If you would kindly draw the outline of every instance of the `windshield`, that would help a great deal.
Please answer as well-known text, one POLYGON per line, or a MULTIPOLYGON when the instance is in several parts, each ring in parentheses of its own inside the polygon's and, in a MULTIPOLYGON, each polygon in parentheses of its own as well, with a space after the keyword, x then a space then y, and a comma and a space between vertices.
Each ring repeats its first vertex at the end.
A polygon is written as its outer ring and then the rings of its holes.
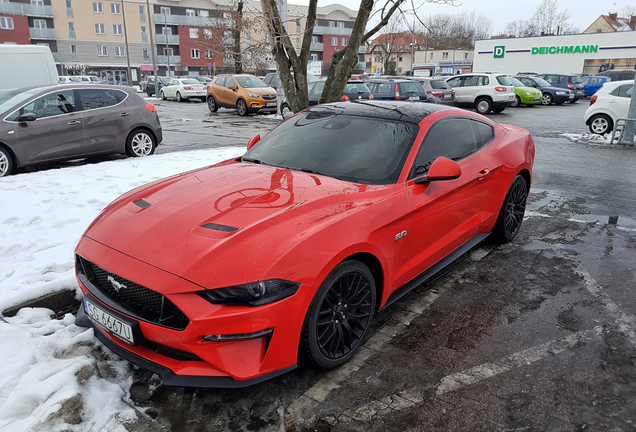
POLYGON ((264 82, 259 79, 255 77, 235 77, 241 87, 246 88, 261 88, 268 87, 264 82))
POLYGON ((344 93, 353 93, 358 94, 369 93, 370 91, 366 84, 362 83, 348 83, 350 84, 346 84, 345 88, 344 93))
POLYGON ((517 79, 513 78, 509 78, 509 79, 513 86, 518 87, 525 87, 525 84, 524 84, 520 81, 517 79))
POLYGON ((164 84, 168 82, 169 82, 170 78, 166 77, 159 77, 158 79, 159 83, 164 84))
POLYGON ((410 148, 419 130, 415 124, 384 119, 344 115, 331 112, 313 112, 309 111, 300 114, 273 130, 243 156, 243 161, 319 174, 347 181, 368 184, 388 184, 396 182, 410 148))
POLYGON ((26 100, 35 95, 39 92, 39 88, 26 89, 22 88, 20 89, 15 89, 7 91, 0 92, 0 113, 3 113, 26 100))
POLYGON ((581 77, 579 76, 571 76, 570 78, 570 82, 574 84, 581 84, 581 77))
POLYGON ((550 87, 552 85, 543 79, 539 78, 534 78, 535 82, 540 86, 550 87))

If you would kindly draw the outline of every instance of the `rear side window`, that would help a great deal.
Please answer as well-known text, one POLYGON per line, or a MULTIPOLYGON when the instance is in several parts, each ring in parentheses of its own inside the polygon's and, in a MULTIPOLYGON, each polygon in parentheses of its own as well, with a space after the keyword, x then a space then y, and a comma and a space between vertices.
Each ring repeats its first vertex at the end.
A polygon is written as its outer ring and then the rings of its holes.
POLYGON ((633 84, 625 84, 620 86, 613 90, 613 91, 609 93, 614 96, 621 97, 631 98, 631 96, 633 88, 633 84))
POLYGON ((569 82, 573 84, 580 84, 581 82, 581 78, 578 76, 570 76, 569 78, 569 82))
POLYGON ((497 76, 496 78, 499 84, 505 86, 511 86, 513 85, 509 78, 505 76, 497 76))
POLYGON ((78 90, 82 104, 84 110, 107 107, 116 105, 125 99, 126 95, 125 93, 120 91, 107 89, 80 89, 78 90))
POLYGON ((426 93, 425 92, 420 84, 416 82, 410 82, 408 83, 398 83, 400 92, 401 93, 422 94, 426 93))
POLYGON ((224 86, 225 81, 225 77, 218 77, 214 82, 215 84, 220 86, 224 86))
POLYGON ((389 83, 373 83, 372 85, 374 86, 372 90, 373 93, 392 93, 393 84, 389 83))

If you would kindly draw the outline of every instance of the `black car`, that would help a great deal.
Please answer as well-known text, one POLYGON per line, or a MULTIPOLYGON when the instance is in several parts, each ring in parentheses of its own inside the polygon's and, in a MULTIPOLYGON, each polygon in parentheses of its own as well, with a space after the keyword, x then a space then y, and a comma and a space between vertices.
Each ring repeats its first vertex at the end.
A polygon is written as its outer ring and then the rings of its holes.
POLYGON ((154 94, 159 94, 159 90, 171 80, 171 77, 149 77, 149 78, 146 84, 146 92, 148 96, 152 96, 154 94), (157 79, 159 84, 158 88, 157 89, 155 83, 155 79, 157 79))
MULTIPOLYGON (((343 101, 360 99, 369 100, 373 100, 374 97, 365 82, 361 80, 349 80, 346 85, 342 99, 343 101)), ((308 88, 309 106, 317 105, 318 104, 325 85, 325 81, 317 81, 308 84, 308 88)))
POLYGON ((131 87, 95 84, 66 84, 53 86, 22 88, 0 93, 0 177, 8 175, 20 168, 41 163, 113 154, 124 154, 130 157, 141 157, 153 154, 157 145, 162 142, 162 129, 155 107, 136 94, 135 89, 131 87))
POLYGON ((552 86, 565 89, 569 89, 573 92, 574 98, 569 102, 574 103, 585 96, 584 87, 581 81, 581 77, 577 75, 561 74, 549 73, 551 74, 540 74, 536 76, 545 80, 552 86))
POLYGON ((528 76, 518 75, 514 77, 528 87, 533 87, 539 89, 542 93, 541 105, 549 105, 553 103, 557 105, 561 105, 566 102, 570 102, 574 100, 574 94, 571 90, 552 86, 548 82, 541 78, 534 76, 528 76))
POLYGON ((370 90, 373 95, 375 100, 398 100, 403 101, 426 102, 428 101, 427 93, 419 82, 406 79, 375 79, 365 81, 370 90))

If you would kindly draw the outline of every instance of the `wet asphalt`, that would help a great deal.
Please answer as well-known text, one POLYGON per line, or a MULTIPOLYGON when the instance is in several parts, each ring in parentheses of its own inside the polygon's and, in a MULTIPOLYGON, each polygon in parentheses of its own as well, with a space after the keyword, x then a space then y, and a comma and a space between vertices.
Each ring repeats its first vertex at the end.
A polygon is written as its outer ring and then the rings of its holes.
MULTIPOLYGON (((531 130, 538 151, 526 217, 518 237, 508 245, 485 242, 453 264, 447 271, 376 315, 368 341, 353 360, 333 372, 303 367, 276 379, 246 389, 228 390, 165 387, 157 376, 132 366, 131 404, 138 410, 138 421, 124 426, 131 431, 326 431, 636 431, 636 148, 570 141, 560 134, 588 132, 582 120, 588 100, 571 105, 509 109, 490 118, 531 130)), ((235 111, 222 109, 210 115, 205 104, 155 101, 164 129, 164 141, 156 153, 222 146, 243 146, 252 135, 270 130, 280 120, 262 116, 238 117, 235 111)))

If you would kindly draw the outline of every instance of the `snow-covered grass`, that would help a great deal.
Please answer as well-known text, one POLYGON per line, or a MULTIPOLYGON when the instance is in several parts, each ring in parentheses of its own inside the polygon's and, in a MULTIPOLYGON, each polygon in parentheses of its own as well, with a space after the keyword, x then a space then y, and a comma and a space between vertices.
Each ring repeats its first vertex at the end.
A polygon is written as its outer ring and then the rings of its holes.
MULTIPOLYGON (((48 293, 65 289, 78 290, 74 274, 73 250, 83 232, 104 206, 124 192, 153 180, 218 162, 242 154, 245 148, 224 148, 159 155, 140 159, 126 159, 39 171, 0 178, 0 311, 48 293)), ((136 412, 129 406, 128 393, 131 383, 129 364, 101 347, 91 331, 74 325, 74 317, 68 313, 62 320, 51 319, 51 312, 46 309, 23 309, 14 318, 0 317, 0 351, 3 355, 3 370, 0 376, 0 430, 23 431, 91 430, 126 431, 122 424, 135 420, 136 412)))

